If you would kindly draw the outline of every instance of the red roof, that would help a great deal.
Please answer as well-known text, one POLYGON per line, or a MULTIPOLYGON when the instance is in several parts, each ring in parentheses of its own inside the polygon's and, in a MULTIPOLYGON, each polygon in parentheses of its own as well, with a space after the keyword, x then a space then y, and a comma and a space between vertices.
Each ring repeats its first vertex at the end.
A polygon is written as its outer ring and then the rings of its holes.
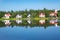
POLYGON ((46 15, 44 13, 40 13, 39 15, 46 15))
POLYGON ((4 15, 6 16, 11 16, 9 13, 7 14, 4 15))

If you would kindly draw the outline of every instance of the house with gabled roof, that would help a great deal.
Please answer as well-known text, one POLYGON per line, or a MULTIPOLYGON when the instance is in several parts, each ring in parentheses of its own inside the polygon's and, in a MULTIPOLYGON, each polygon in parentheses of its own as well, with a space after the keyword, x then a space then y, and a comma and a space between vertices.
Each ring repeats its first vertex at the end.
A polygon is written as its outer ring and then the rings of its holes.
POLYGON ((45 17, 45 14, 43 13, 39 13, 39 17, 45 17))
POLYGON ((3 16, 8 19, 8 17, 9 19, 11 15, 8 13, 7 13, 3 16))
POLYGON ((18 14, 17 13, 16 18, 22 18, 22 15, 18 14))

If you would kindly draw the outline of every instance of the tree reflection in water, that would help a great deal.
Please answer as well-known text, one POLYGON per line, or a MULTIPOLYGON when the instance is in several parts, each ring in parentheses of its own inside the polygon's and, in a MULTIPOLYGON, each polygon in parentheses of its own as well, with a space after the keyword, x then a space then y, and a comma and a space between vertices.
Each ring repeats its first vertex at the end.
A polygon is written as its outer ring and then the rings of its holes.
POLYGON ((15 21, 10 20, 6 20, 0 21, 0 25, 1 27, 6 25, 7 26, 16 26, 14 25, 21 26, 28 26, 28 25, 32 27, 36 26, 40 27, 41 26, 45 27, 52 26, 58 27, 59 24, 60 26, 60 22, 58 22, 58 19, 45 20, 32 20, 28 19, 30 20, 13 20, 15 21), (16 23, 17 23, 17 24, 16 25, 16 23))

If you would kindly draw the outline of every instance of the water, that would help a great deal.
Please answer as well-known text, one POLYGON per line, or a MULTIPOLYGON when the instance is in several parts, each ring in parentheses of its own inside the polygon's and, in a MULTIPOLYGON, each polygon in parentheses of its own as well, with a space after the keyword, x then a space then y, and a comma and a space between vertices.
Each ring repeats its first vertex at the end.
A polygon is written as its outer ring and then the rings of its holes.
POLYGON ((39 21, 34 20, 36 21, 32 20, 31 21, 29 20, 31 22, 25 21, 27 20, 23 21, 23 19, 21 23, 21 19, 19 22, 7 20, 3 21, 5 20, 1 21, 0 22, 0 40, 60 40, 60 24, 59 20, 44 20, 46 21, 42 20, 43 21, 39 20, 39 21))

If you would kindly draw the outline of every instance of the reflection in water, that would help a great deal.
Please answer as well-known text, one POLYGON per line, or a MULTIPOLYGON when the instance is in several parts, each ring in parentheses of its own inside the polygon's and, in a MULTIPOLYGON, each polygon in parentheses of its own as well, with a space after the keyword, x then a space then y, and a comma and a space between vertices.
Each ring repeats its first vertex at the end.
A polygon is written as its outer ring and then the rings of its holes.
POLYGON ((22 23, 22 20, 16 20, 16 22, 17 24, 22 23))
POLYGON ((10 20, 4 20, 2 21, 6 24, 4 25, 10 25, 11 24, 10 20))
POLYGON ((10 21, 10 20, 3 20, 3 22, 0 21, 0 25, 1 27, 5 25, 11 25, 11 26, 17 25, 17 26, 28 26, 28 25, 30 26, 33 27, 33 26, 44 26, 45 27, 54 25, 56 28, 58 25, 60 25, 60 23, 58 22, 58 19, 51 19, 51 20, 36 20, 34 21, 34 20, 30 20, 29 18, 28 20, 23 20, 23 21, 22 20, 15 20, 15 21, 13 21, 12 20, 10 21), (3 23, 3 22, 5 22, 3 23), (16 23, 17 23, 17 24, 16 23))
POLYGON ((31 24, 31 20, 27 20, 28 23, 31 24))
POLYGON ((41 24, 45 24, 45 20, 39 20, 40 25, 41 24))
POLYGON ((28 24, 31 24, 31 20, 30 19, 31 15, 29 13, 27 17, 28 19, 27 20, 28 24))
POLYGON ((56 26, 57 28, 58 24, 58 20, 56 19, 54 20, 50 20, 50 24, 52 24, 56 26))

